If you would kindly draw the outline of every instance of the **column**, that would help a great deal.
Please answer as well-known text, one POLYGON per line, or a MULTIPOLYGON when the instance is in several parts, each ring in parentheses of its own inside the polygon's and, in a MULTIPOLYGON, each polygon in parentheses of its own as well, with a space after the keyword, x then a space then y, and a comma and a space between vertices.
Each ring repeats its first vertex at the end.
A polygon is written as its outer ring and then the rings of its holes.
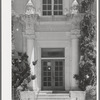
MULTIPOLYGON (((30 38, 27 38, 27 50, 28 60, 30 64, 31 62, 31 58, 32 52, 34 48, 34 39, 30 38)), ((33 58, 33 60, 34 60, 34 59, 33 58)))
MULTIPOLYGON (((32 63, 34 60, 34 45, 35 39, 28 35, 28 36, 25 37, 26 39, 27 48, 26 46, 27 51, 26 49, 28 57, 28 61, 30 65, 31 70, 30 68, 30 70, 32 75, 36 74, 35 73, 35 68, 34 70, 35 65, 34 67, 32 63)), ((33 80, 28 84, 28 88, 31 90, 34 90, 34 88, 35 84, 34 86, 35 81, 33 80)))
MULTIPOLYGON (((36 65, 35 67, 32 62, 35 61, 35 47, 36 49, 35 44, 35 36, 34 35, 30 36, 32 35, 28 35, 27 42, 27 53, 29 57, 30 58, 28 58, 31 70, 31 74, 34 75, 36 75, 37 78, 36 68, 35 69, 36 65)), ((38 91, 37 79, 36 77, 36 79, 31 81, 29 84, 29 88, 30 88, 35 91, 36 94, 38 91)))
POLYGON ((75 33, 73 36, 72 34, 72 63, 71 61, 72 65, 70 70, 71 74, 71 90, 78 90, 79 89, 78 86, 78 82, 74 77, 75 74, 79 74, 79 38, 78 40, 79 35, 78 37, 75 33))

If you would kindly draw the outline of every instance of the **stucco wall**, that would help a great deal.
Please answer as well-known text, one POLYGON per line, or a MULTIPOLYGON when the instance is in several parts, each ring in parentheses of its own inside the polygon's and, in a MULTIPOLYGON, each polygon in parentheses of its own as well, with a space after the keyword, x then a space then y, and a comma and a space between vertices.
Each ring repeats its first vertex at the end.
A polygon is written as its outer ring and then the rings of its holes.
POLYGON ((18 22, 17 21, 14 25, 14 35, 15 43, 14 41, 16 51, 21 52, 23 51, 23 42, 22 29, 22 25, 18 22))
MULTIPOLYGON (((16 13, 21 14, 25 13, 25 8, 28 1, 29 0, 14 0, 13 4, 12 9, 14 9, 16 13)), ((36 6, 36 10, 38 13, 39 9, 41 12, 42 8, 42 7, 41 3, 42 5, 42 0, 32 0, 32 3, 33 1, 35 8, 36 6)), ((69 9, 71 4, 73 0, 63 0, 63 9, 67 8, 68 9, 69 9)))

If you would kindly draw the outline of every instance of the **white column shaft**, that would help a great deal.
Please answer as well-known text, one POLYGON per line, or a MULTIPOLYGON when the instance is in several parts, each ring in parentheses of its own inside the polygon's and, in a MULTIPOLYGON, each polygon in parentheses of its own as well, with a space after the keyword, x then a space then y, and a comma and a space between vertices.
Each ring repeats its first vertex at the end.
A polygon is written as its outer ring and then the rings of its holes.
POLYGON ((32 51, 34 47, 34 40, 29 38, 27 40, 27 51, 28 59, 29 63, 31 63, 31 59, 32 51))
POLYGON ((72 41, 72 70, 71 68, 72 72, 71 70, 72 74, 72 78, 71 87, 72 90, 77 89, 78 89, 78 80, 77 82, 75 78, 73 78, 75 74, 78 74, 79 72, 79 42, 78 38, 73 38, 72 41))

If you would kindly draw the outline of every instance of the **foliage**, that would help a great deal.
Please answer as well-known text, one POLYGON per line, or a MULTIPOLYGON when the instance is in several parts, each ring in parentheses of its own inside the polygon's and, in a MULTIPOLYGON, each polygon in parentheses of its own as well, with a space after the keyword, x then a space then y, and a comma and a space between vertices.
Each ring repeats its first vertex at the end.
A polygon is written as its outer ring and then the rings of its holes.
POLYGON ((83 18, 80 23, 80 35, 81 33, 80 40, 80 60, 79 67, 80 65, 79 70, 79 75, 77 75, 73 76, 77 79, 75 80, 79 80, 79 88, 83 90, 86 90, 86 88, 88 85, 92 85, 92 86, 96 85, 96 48, 95 50, 96 46, 96 28, 94 24, 94 16, 92 15, 90 10, 88 9, 91 9, 90 6, 93 2, 95 0, 83 0, 81 3, 81 11, 85 13, 83 18))
POLYGON ((28 57, 26 53, 22 53, 14 51, 14 53, 12 59, 12 85, 14 88, 18 88, 20 85, 22 87, 22 91, 23 90, 27 89, 27 85, 31 80, 35 79, 35 75, 31 75, 30 72, 30 67, 28 63, 28 57))
POLYGON ((94 0, 82 0, 80 6, 79 11, 82 13, 84 13, 90 10, 91 10, 91 5, 93 4, 94 0))

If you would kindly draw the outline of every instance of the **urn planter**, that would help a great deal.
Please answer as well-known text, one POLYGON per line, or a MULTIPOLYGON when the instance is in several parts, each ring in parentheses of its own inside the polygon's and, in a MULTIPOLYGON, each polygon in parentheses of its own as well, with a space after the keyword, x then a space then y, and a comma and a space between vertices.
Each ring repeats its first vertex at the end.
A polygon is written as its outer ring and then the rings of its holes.
POLYGON ((20 94, 20 100, 35 100, 35 92, 33 91, 21 91, 20 94))

